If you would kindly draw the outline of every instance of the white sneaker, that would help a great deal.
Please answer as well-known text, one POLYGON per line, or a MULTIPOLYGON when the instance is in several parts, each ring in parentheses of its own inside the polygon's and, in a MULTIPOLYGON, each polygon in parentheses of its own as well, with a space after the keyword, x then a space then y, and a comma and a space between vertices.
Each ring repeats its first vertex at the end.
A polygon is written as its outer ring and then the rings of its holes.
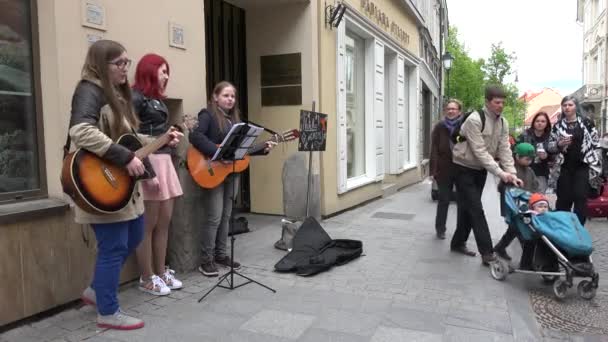
POLYGON ((94 290, 89 286, 83 292, 81 296, 81 300, 87 305, 96 306, 96 294, 94 290))
POLYGON ((119 309, 117 312, 111 315, 97 315, 97 326, 101 328, 121 330, 132 330, 142 328, 144 325, 144 321, 140 319, 127 315, 119 309))
POLYGON ((165 272, 161 277, 161 278, 165 283, 168 288, 172 290, 177 290, 182 288, 183 287, 183 283, 174 276, 175 272, 175 271, 166 266, 165 268, 165 272))
POLYGON ((154 295, 159 296, 163 296, 171 294, 171 290, 165 283, 161 278, 156 275, 152 275, 152 277, 148 281, 144 281, 140 276, 139 285, 139 289, 144 292, 154 295))

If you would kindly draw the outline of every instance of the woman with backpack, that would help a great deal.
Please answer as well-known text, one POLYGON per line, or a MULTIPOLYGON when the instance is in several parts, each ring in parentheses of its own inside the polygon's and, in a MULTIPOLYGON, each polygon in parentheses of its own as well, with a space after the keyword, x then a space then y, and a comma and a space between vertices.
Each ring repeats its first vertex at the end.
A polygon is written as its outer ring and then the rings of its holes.
POLYGON ((438 199, 435 223, 436 235, 438 239, 445 239, 447 214, 455 182, 455 172, 453 171, 452 152, 453 143, 451 137, 456 127, 462 118, 461 112, 462 104, 458 99, 451 99, 445 103, 444 111, 445 115, 444 119, 436 124, 433 129, 431 139, 431 146, 430 165, 431 175, 437 183, 438 187, 438 199))

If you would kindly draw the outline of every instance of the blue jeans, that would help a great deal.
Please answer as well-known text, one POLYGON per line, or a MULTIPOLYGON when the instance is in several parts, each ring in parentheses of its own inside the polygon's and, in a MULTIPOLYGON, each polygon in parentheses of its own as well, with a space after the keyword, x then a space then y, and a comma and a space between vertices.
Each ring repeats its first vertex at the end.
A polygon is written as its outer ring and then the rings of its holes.
POLYGON ((142 240, 144 235, 144 220, 142 215, 135 219, 128 221, 124 221, 105 224, 91 224, 97 238, 97 257, 92 287, 95 290, 97 307, 99 314, 104 315, 111 315, 118 311, 119 308, 117 294, 119 284, 121 268, 129 255, 139 244, 142 240))

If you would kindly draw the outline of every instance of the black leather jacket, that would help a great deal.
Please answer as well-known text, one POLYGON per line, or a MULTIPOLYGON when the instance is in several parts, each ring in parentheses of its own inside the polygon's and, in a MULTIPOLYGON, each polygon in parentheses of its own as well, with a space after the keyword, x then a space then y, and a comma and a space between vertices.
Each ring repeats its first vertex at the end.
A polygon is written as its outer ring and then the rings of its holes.
MULTIPOLYGON (((133 90, 133 100, 132 100, 135 111, 140 119, 140 123, 138 133, 147 135, 152 137, 156 137, 162 135, 169 129, 168 120, 169 115, 167 106, 160 100, 149 98, 144 95, 138 90, 133 90)), ((171 149, 169 146, 165 146, 154 153, 171 153, 171 149)))

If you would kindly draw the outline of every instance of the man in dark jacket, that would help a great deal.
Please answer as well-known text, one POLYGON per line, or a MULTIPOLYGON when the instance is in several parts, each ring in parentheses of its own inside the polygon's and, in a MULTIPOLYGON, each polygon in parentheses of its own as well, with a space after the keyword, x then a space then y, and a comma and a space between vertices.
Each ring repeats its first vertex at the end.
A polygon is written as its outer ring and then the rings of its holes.
POLYGON ((431 142, 430 171, 431 175, 437 183, 438 187, 438 199, 435 223, 436 233, 437 238, 441 239, 445 239, 447 213, 455 181, 455 174, 453 169, 452 154, 452 150, 453 144, 451 140, 452 133, 462 118, 461 113, 462 105, 460 100, 452 99, 446 102, 444 109, 445 115, 444 119, 435 125, 432 132, 431 142))

